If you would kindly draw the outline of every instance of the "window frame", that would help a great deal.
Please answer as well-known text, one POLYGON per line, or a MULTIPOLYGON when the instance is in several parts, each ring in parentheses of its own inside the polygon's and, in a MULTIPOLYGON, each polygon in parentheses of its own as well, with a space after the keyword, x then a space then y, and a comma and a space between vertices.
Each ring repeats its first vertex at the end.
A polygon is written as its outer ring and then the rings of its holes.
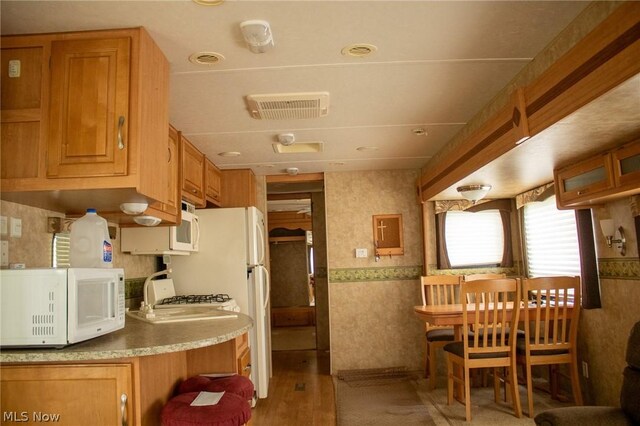
POLYGON ((498 210, 502 219, 504 243, 502 261, 498 264, 474 264, 452 267, 449 260, 447 251, 445 234, 446 228, 446 212, 436 214, 436 234, 437 256, 437 263, 438 269, 459 269, 482 268, 500 267, 507 268, 513 266, 513 255, 511 225, 511 213, 513 209, 512 199, 501 199, 486 202, 481 204, 474 205, 464 210, 471 213, 489 210, 498 210))

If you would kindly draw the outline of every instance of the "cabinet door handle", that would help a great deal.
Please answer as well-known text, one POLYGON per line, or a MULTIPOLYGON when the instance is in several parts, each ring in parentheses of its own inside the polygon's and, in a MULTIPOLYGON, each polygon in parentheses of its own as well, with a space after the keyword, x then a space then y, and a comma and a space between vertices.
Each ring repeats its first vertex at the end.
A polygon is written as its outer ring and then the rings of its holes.
POLYGON ((121 150, 125 148, 124 141, 123 143, 122 129, 124 125, 125 121, 125 120, 124 116, 120 116, 118 122, 118 131, 117 135, 118 147, 121 150))
POLYGON ((121 396, 121 401, 120 405, 121 413, 121 425, 123 426, 127 426, 126 413, 127 399, 128 399, 126 394, 124 392, 121 396))
POLYGON ((171 163, 172 159, 172 153, 170 148, 168 148, 168 161, 166 162, 171 163))

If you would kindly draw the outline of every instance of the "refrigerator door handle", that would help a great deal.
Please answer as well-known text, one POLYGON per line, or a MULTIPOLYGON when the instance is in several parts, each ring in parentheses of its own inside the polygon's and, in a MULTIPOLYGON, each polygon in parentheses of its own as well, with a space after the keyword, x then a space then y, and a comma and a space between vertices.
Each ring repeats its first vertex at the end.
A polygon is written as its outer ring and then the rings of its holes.
POLYGON ((265 241, 263 225, 262 227, 259 222, 256 222, 255 227, 256 234, 259 236, 258 253, 259 251, 257 262, 260 265, 264 265, 265 259, 265 241))
POLYGON ((270 278, 268 270, 264 266, 260 266, 260 268, 263 272, 264 278, 264 287, 266 291, 264 293, 263 310, 266 311, 269 300, 270 294, 270 278))

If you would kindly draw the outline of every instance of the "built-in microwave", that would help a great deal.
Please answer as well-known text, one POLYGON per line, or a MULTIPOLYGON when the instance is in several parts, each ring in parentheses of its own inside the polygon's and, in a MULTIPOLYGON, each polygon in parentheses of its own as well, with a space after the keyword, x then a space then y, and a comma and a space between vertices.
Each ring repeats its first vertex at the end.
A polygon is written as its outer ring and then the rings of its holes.
POLYGON ((0 270, 0 345, 4 347, 31 347, 35 346, 60 347, 97 337, 123 328, 125 324, 125 303, 124 270, 115 268, 50 268, 46 269, 0 270))
POLYGON ((162 226, 146 228, 121 228, 121 251, 133 254, 185 254, 198 251, 199 233, 198 218, 195 213, 195 209, 189 205, 185 208, 184 202, 181 217, 181 224, 174 226, 162 226))

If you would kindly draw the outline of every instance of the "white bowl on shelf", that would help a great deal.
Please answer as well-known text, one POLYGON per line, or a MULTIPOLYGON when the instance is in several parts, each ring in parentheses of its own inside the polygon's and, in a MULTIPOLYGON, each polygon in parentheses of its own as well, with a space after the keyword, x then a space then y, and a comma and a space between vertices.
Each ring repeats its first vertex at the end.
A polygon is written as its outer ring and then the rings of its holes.
POLYGON ((128 215, 137 215, 141 214, 147 209, 148 205, 147 203, 122 203, 120 206, 121 211, 128 215))
POLYGON ((134 220, 137 224, 147 226, 154 226, 158 225, 161 221, 161 219, 157 217, 148 215, 144 215, 142 216, 138 216, 134 217, 134 220))

